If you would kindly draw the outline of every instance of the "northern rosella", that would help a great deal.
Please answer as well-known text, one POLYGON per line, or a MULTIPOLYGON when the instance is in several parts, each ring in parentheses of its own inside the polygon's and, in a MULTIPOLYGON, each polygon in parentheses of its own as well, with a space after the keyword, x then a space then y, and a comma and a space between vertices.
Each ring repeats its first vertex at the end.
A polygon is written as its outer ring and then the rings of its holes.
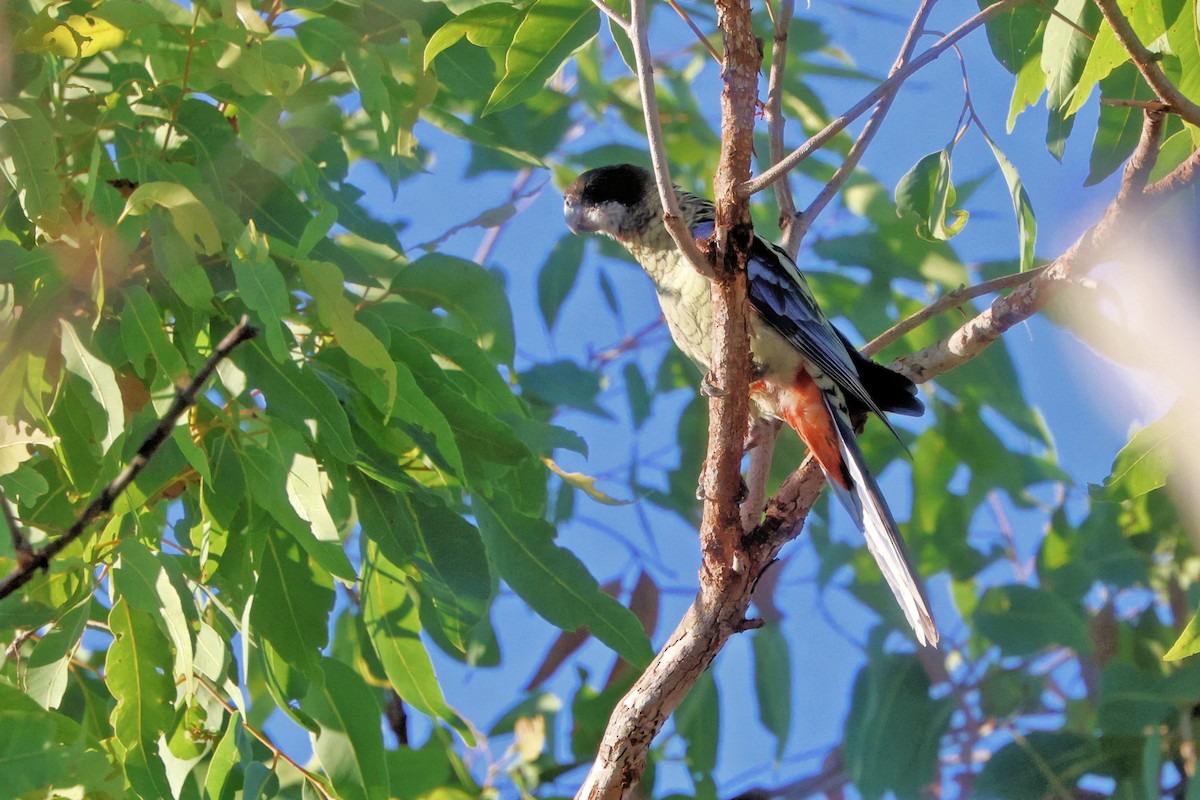
MULTIPOLYGON (((762 416, 782 419, 800 435, 822 468, 834 492, 862 530, 870 550, 921 644, 935 646, 939 636, 922 587, 893 517, 869 471, 852 429, 851 414, 870 410, 882 417, 884 410, 918 416, 924 410, 911 380, 860 355, 822 313, 795 263, 786 252, 755 235, 747 265, 751 342, 755 378, 751 386, 752 398, 762 416)), ((652 175, 641 167, 625 164, 589 170, 571 184, 564 198, 565 219, 571 231, 605 233, 628 250, 654 282, 663 314, 676 345, 706 373, 711 368, 712 314, 710 282, 687 262, 664 225, 662 204, 652 175)), ((676 189, 684 220, 695 239, 708 239, 714 228, 714 208, 710 201, 676 189)))

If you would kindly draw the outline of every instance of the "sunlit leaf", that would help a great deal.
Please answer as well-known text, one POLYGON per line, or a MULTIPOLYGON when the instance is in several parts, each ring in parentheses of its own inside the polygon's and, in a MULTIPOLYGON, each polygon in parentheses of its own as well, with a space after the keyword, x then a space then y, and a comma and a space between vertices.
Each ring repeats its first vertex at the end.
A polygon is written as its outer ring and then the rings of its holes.
POLYGON ((1186 658, 1200 653, 1200 609, 1192 617, 1179 637, 1170 649, 1163 657, 1166 661, 1174 661, 1186 658))
POLYGON ((929 240, 946 240, 961 232, 968 219, 968 212, 953 208, 956 201, 956 193, 951 178, 951 149, 947 148, 924 157, 900 179, 895 191, 895 200, 898 215, 915 220, 918 235, 929 240))
POLYGON ((366 567, 364 571, 362 595, 364 624, 392 685, 403 700, 422 713, 450 724, 469 746, 474 746, 475 740, 469 728, 445 700, 431 661, 420 638, 421 626, 418 619, 417 606, 400 569, 385 558, 375 544, 365 547, 366 567))
POLYGON ((61 350, 65 367, 88 383, 93 397, 103 410, 106 417, 106 432, 100 445, 106 450, 124 431, 124 406, 113 368, 90 352, 80 339, 74 327, 67 320, 60 320, 60 328, 62 336, 61 350))
POLYGON ((497 112, 515 105, 531 97, 556 73, 570 54, 596 35, 599 24, 599 13, 594 6, 574 0, 535 0, 514 34, 505 59, 505 74, 488 100, 485 112, 497 112))

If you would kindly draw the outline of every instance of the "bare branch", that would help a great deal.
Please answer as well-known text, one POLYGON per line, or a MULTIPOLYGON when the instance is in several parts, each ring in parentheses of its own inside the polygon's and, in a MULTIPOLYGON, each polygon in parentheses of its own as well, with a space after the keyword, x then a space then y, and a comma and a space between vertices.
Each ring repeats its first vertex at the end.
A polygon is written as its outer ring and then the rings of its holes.
POLYGON ((711 278, 716 276, 711 265, 697 246, 682 218, 681 212, 670 175, 657 100, 652 61, 647 38, 647 16, 645 0, 632 0, 630 34, 634 50, 637 75, 652 165, 664 213, 664 223, 676 244, 685 255, 691 265, 700 273, 711 278))
POLYGON ((50 560, 81 536, 93 521, 110 510, 115 502, 146 466, 164 441, 169 437, 182 416, 193 404, 204 384, 219 364, 239 344, 255 337, 258 332, 245 316, 220 342, 186 388, 177 391, 170 407, 141 445, 131 461, 90 503, 64 534, 33 553, 26 563, 21 564, 0 581, 0 600, 8 596, 32 579, 38 569, 47 569, 50 560))
POLYGON ((890 344, 931 319, 950 309, 959 307, 969 300, 1005 289, 1012 288, 1036 278, 1046 267, 1042 267, 1032 270, 1006 275, 971 286, 963 286, 946 293, 924 308, 901 321, 866 344, 861 350, 864 356, 872 356, 890 344))
POLYGON ((913 74, 936 59, 969 33, 982 25, 990 18, 1031 0, 1002 0, 978 13, 957 27, 904 67, 894 73, 857 103, 798 148, 769 169, 738 187, 738 194, 747 197, 770 186, 840 132, 913 74))
POLYGON ((1194 125, 1200 126, 1200 107, 1185 96, 1167 78, 1158 63, 1159 56, 1146 48, 1114 0, 1095 0, 1095 3, 1112 29, 1118 41, 1130 55, 1135 65, 1159 98, 1184 120, 1194 125))
MULTIPOLYGON (((856 168, 867 148, 880 128, 902 84, 897 82, 880 100, 839 168, 806 209, 798 215, 787 231, 785 246, 791 252, 795 252, 812 224, 842 187, 856 168)), ((927 20, 937 0, 922 0, 910 26, 894 63, 889 73, 889 78, 901 71, 910 60, 917 43, 924 31, 927 20)))

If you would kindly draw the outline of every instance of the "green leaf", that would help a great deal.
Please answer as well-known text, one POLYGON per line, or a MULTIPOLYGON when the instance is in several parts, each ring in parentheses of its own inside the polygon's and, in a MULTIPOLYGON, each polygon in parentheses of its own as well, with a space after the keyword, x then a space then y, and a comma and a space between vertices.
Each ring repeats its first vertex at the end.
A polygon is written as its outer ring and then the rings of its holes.
MULTIPOLYGON (((1010 73, 1017 75, 1029 61, 1030 53, 1034 50, 1048 15, 1044 7, 1036 4, 1016 6, 993 16, 985 23, 988 41, 995 57, 1010 73)), ((979 0, 978 6, 982 10, 994 4, 999 0, 979 0)))
POLYGON ((401 569, 388 561, 375 543, 368 543, 365 548, 362 587, 363 622, 376 652, 393 687, 403 700, 422 713, 445 722, 455 729, 469 748, 476 744, 469 727, 446 702, 436 676, 433 665, 420 637, 421 629, 416 604, 401 569))
POLYGON ((1175 710, 1168 688, 1157 669, 1143 670, 1124 661, 1113 661, 1106 666, 1101 677, 1098 703, 1099 707, 1097 719, 1101 730, 1107 734, 1138 736, 1150 729, 1157 729, 1175 710))
POLYGON ((1188 412, 1181 405, 1177 405, 1158 420, 1137 432, 1121 450, 1114 460, 1109 476, 1105 481, 1105 488, 1109 498, 1116 501, 1138 497, 1166 485, 1172 469, 1170 445, 1182 428, 1181 417, 1188 412))
POLYGON ((895 201, 898 216, 915 221, 918 235, 929 241, 945 241, 962 231, 969 216, 967 211, 951 209, 957 196, 951 179, 951 147, 922 157, 900 180, 895 189, 895 201), (953 220, 947 224, 947 214, 953 215, 953 220))
POLYGON ((425 47, 423 59, 424 66, 427 70, 437 55, 461 40, 465 35, 473 45, 488 48, 512 42, 525 12, 521 6, 504 3, 487 3, 470 9, 451 19, 431 35, 425 47))
POLYGON ((221 251, 221 238, 210 212, 196 197, 191 190, 179 183, 155 181, 139 185, 128 198, 120 219, 144 214, 156 206, 164 208, 170 213, 174 226, 185 242, 197 252, 212 256, 221 251))
POLYGON ((1176 661, 1200 653, 1200 609, 1198 609, 1169 651, 1163 657, 1165 661, 1176 661))
POLYGON ((0 101, 0 152, 12 158, 17 181, 18 196, 26 216, 34 225, 54 224, 64 213, 61 198, 63 187, 56 173, 58 155, 57 138, 42 108, 31 101, 0 101))
POLYGON ((169 637, 174 649, 173 674, 177 677, 190 681, 192 677, 194 647, 190 630, 195 616, 194 606, 190 615, 186 612, 180 594, 173 584, 166 568, 167 557, 160 553, 156 556, 141 542, 135 539, 121 541, 116 550, 119 560, 114 573, 114 582, 118 590, 132 608, 145 614, 156 622, 162 632, 169 637))
POLYGON ((573 553, 553 543, 555 530, 543 520, 522 515, 513 509, 509 500, 501 496, 487 499, 475 495, 472 505, 492 563, 506 582, 534 611, 562 630, 573 631, 583 627, 635 666, 645 666, 652 654, 649 642, 639 621, 630 611, 601 590, 595 579, 573 553))
POLYGON ((211 308, 214 294, 213 288, 208 276, 197 260, 195 251, 173 226, 169 224, 162 213, 151 213, 148 227, 150 234, 154 266, 174 293, 188 305, 195 309, 204 310, 211 308))
POLYGON ((1039 60, 1035 58, 1029 58, 1019 72, 1015 81, 1006 124, 1007 133, 1012 133, 1017 117, 1026 109, 1036 103, 1045 89, 1045 76, 1041 69, 1039 60))
MULTIPOLYGON (((1116 171, 1132 153, 1140 137, 1144 114, 1141 108, 1102 105, 1091 154, 1089 173, 1084 186, 1090 186, 1098 183, 1116 171)), ((1120 66, 1100 83, 1102 98, 1149 100, 1154 98, 1153 92, 1145 83, 1135 66, 1131 62, 1120 66)))
POLYGON ((124 406, 113 368, 93 355, 83 344, 74 328, 66 319, 60 321, 61 338, 61 351, 66 369, 86 381, 91 389, 91 393, 106 415, 106 432, 101 442, 101 446, 105 452, 124 431, 124 406))
POLYGON ((328 262, 303 261, 298 263, 306 288, 315 301, 317 314, 322 323, 329 328, 338 343, 350 357, 366 367, 381 381, 386 391, 386 400, 381 406, 386 421, 395 406, 397 393, 397 368, 383 343, 365 326, 355 319, 354 305, 345 295, 343 274, 337 266, 328 262))
POLYGON ((243 717, 239 711, 234 711, 230 716, 224 733, 213 750, 204 778, 203 797, 207 800, 224 800, 228 796, 231 800, 236 789, 238 777, 235 773, 235 768, 242 764, 243 758, 238 746, 238 739, 243 717))
POLYGON ((770 621, 753 633, 752 646, 754 658, 754 679, 759 718, 763 725, 776 739, 775 759, 778 764, 785 751, 790 732, 792 700, 791 665, 790 652, 778 621, 770 621))
POLYGON ((314 570, 307 556, 293 539, 273 530, 263 537, 263 544, 257 567, 258 577, 250 619, 255 631, 269 642, 288 663, 308 672, 314 669, 328 638, 328 618, 333 606, 334 594, 328 575, 314 570))
POLYGON ((538 274, 537 288, 539 308, 548 329, 553 331, 560 309, 574 287, 582 264, 585 240, 581 237, 568 234, 557 241, 538 274))
POLYGON ((270 256, 267 238, 259 233, 251 219, 232 251, 230 261, 240 297, 248 309, 255 314, 258 324, 265 332, 265 339, 272 356, 278 363, 290 359, 290 349, 283 335, 282 321, 291 311, 291 299, 283 276, 270 256))
POLYGON ((160 372, 172 381, 180 379, 188 373, 187 365, 179 351, 166 334, 158 307, 142 286, 132 285, 124 288, 125 303, 121 317, 121 328, 122 340, 131 363, 137 373, 145 378, 151 375, 145 369, 145 357, 152 354, 160 372))
POLYGON ((472 630, 484 619, 492 591, 492 577, 479 530, 436 498, 417 492, 397 492, 356 474, 351 480, 365 538, 377 544, 384 555, 394 564, 411 565, 419 580, 418 588, 424 599, 421 608, 422 618, 427 627, 437 626, 446 642, 466 656, 472 643, 472 630))
POLYGON ((393 282, 392 289, 407 299, 427 309, 441 308, 453 315, 463 331, 477 342, 480 347, 491 352, 500 363, 511 364, 514 352, 512 313, 503 287, 491 273, 473 262, 437 253, 424 256, 401 270, 393 282))
POLYGON ((1088 57, 1069 102, 1063 113, 1070 117, 1083 107, 1097 83, 1108 76, 1113 70, 1130 59, 1129 54, 1117 39, 1110 25, 1105 21, 1101 25, 1089 52, 1088 57))
POLYGON ((315 423, 316 440, 333 456, 346 463, 354 462, 359 451, 354 442, 345 410, 329 388, 306 364, 303 368, 289 359, 278 362, 266 358, 260 349, 252 343, 235 351, 232 359, 241 367, 252 384, 261 390, 266 399, 268 414, 288 423, 297 430, 309 433, 311 423, 315 423))
POLYGON ((1058 0, 1054 7, 1055 13, 1046 23, 1041 56, 1041 66, 1046 79, 1048 93, 1047 102, 1049 108, 1062 109, 1070 100, 1085 65, 1091 46, 1092 35, 1098 28, 1100 17, 1099 12, 1089 0, 1058 0))
MULTIPOLYGON (((58 708, 66 690, 70 663, 80 645, 83 632, 90 615, 91 605, 90 595, 87 600, 67 612, 57 621, 52 629, 44 634, 32 651, 24 665, 26 692, 44 708, 51 709, 58 708)), ((0 774, 4 773, 0 764, 0 774)))
POLYGON ((631 418, 635 429, 640 429, 649 416, 652 410, 653 398, 641 370, 636 362, 630 361, 623 369, 622 373, 626 390, 626 395, 629 403, 631 418))
POLYGON ((1017 223, 1021 270, 1025 271, 1033 268, 1034 263, 1037 227, 1036 220, 1030 200, 1016 167, 990 138, 985 136, 1008 187, 1017 223))
POLYGON ((1005 655, 1020 656, 1030 655, 1052 645, 1063 645, 1084 654, 1092 650, 1087 634, 1087 620, 1081 609, 1070 604, 1052 592, 1024 585, 1008 585, 990 588, 984 594, 974 615, 976 630, 997 645, 1005 655))
POLYGON ((326 658, 320 664, 324 681, 315 682, 303 701, 303 708, 320 726, 320 732, 314 737, 313 751, 340 797, 346 800, 386 800, 389 796, 389 781, 380 723, 380 709, 376 693, 370 690, 356 672, 340 662, 326 658))
POLYGON ((843 753, 847 771, 864 798, 878 799, 891 789, 899 797, 919 797, 936 775, 940 739, 947 731, 956 704, 952 697, 930 698, 930 680, 915 655, 876 654, 860 672, 853 687, 850 713, 845 723, 843 753))
POLYGON ((612 415, 596 402, 602 388, 601 377, 597 372, 583 368, 573 361, 560 360, 545 364, 538 364, 521 373, 519 378, 524 397, 531 401, 540 401, 553 407, 564 406, 577 409, 604 419, 611 419, 612 415))
POLYGON ((123 781, 106 756, 95 746, 86 745, 86 736, 77 724, 62 715, 42 713, 26 696, 5 684, 0 684, 4 696, 0 706, 0 775, 4 776, 0 797, 6 800, 31 797, 68 797, 82 787, 86 787, 89 797, 104 798, 122 796, 123 781))
POLYGON ((1098 742, 1093 736, 1067 731, 1034 731, 1011 742, 992 755, 974 782, 975 793, 982 800, 1044 797, 1048 795, 1069 796, 1080 777, 1097 769, 1103 760, 1098 742))
POLYGON ((488 99, 484 114, 497 112, 514 106, 532 97, 551 79, 570 55, 596 35, 599 25, 599 13, 592 4, 573 0, 535 0, 514 35, 505 58, 505 74, 488 99))
POLYGON ((159 667, 170 660, 169 645, 151 616, 135 609, 123 598, 119 598, 110 611, 109 623, 114 639, 108 650, 105 663, 105 680, 112 695, 117 701, 111 720, 117 740, 128 749, 140 744, 157 743, 159 735, 169 728, 174 718, 175 687, 171 676, 159 667))
POLYGON ((315 246, 327 236, 338 219, 338 211, 336 206, 331 203, 326 203, 321 205, 317 214, 306 223, 296 248, 295 258, 304 259, 310 254, 315 246))

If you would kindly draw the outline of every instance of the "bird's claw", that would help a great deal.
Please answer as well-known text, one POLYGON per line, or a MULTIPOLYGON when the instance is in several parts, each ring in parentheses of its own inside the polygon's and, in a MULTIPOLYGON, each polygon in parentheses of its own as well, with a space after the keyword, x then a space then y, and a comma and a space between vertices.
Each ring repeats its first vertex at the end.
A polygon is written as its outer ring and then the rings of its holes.
POLYGON ((704 376, 701 381, 700 392, 701 395, 708 398, 719 397, 723 397, 727 395, 727 390, 716 383, 713 373, 709 371, 704 376))

